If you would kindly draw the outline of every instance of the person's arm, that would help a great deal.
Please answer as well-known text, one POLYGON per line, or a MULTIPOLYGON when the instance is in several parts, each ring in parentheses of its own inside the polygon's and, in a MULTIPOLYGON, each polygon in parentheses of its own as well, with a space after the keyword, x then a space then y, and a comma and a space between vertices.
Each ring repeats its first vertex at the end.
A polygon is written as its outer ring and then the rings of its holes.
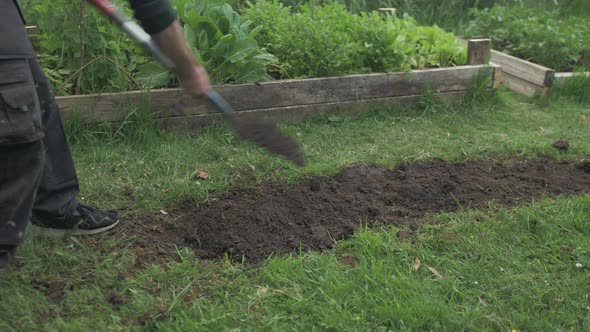
POLYGON ((169 57, 174 63, 176 67, 176 73, 184 89, 189 93, 197 97, 201 97, 211 90, 208 73, 202 65, 198 64, 194 55, 190 49, 186 45, 179 23, 176 19, 172 24, 162 31, 156 34, 152 35, 153 39, 165 55, 169 57))
POLYGON ((212 89, 211 88, 208 75, 204 67, 199 64, 192 52, 187 46, 179 23, 167 0, 129 0, 131 7, 134 11, 134 16, 144 28, 146 32, 150 34, 162 52, 174 62, 176 68, 176 72, 183 87, 190 94, 197 97, 201 97, 212 89))

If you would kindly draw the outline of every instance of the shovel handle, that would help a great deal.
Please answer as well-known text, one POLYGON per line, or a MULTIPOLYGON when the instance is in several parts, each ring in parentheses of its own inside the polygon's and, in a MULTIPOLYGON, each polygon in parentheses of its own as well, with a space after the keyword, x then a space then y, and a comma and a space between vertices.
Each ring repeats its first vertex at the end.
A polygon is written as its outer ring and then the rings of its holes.
POLYGON ((231 105, 220 95, 215 91, 212 90, 206 93, 207 97, 216 108, 223 113, 227 115, 231 115, 234 111, 231 105))

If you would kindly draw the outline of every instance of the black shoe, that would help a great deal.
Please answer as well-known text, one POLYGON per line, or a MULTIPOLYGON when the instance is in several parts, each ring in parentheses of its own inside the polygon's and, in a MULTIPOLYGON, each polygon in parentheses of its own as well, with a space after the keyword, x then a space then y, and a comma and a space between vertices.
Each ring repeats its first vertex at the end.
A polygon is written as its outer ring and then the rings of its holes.
POLYGON ((0 273, 5 271, 8 270, 8 267, 10 263, 13 259, 15 255, 16 249, 16 245, 0 245, 0 273))
POLYGON ((101 233, 110 230, 118 224, 119 220, 119 212, 112 210, 100 210, 96 208, 80 204, 74 210, 63 217, 52 219, 46 219, 35 216, 31 219, 33 227, 37 229, 43 236, 85 235, 89 235, 101 233))

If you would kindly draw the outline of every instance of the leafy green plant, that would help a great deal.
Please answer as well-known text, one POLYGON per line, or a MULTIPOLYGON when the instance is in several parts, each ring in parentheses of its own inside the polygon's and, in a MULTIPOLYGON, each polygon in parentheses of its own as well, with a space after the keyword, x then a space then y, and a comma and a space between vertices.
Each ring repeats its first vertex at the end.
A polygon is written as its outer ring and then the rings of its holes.
POLYGON ((256 26, 262 26, 263 30, 256 37, 259 42, 279 58, 279 65, 294 77, 312 77, 371 72, 387 72, 420 68, 440 67, 465 63, 465 49, 452 35, 437 27, 426 27, 418 26, 415 20, 406 15, 402 18, 374 13, 350 14, 343 5, 331 3, 320 6, 304 5, 296 12, 276 1, 259 0, 245 11, 256 26))
MULTIPOLYGON (((51 2, 36 0, 30 0, 22 5, 29 23, 37 25, 39 30, 39 58, 57 94, 72 94, 74 90, 84 93, 123 91, 134 89, 173 86, 177 85, 175 77, 157 64, 135 43, 94 9, 88 8, 81 13, 80 1, 57 0, 51 2), (82 79, 77 83, 77 76, 83 74, 82 79), (83 52, 85 61, 80 61, 83 52), (82 21, 84 29, 79 28, 82 21), (82 30, 83 42, 80 37, 82 30)), ((208 69, 214 83, 230 83, 251 82, 269 79, 267 72, 267 66, 275 61, 274 57, 259 47, 254 37, 260 29, 252 28, 248 17, 243 17, 222 1, 176 0, 172 2, 182 21, 185 35, 189 46, 208 69)), ((127 1, 116 0, 115 3, 129 15, 133 14, 127 7, 127 1)))
MULTIPOLYGON (((370 12, 382 7, 391 7, 396 8, 398 13, 402 15, 407 14, 415 18, 421 25, 436 25, 462 33, 464 28, 469 24, 470 18, 468 13, 471 8, 485 9, 493 7, 494 5, 515 6, 545 10, 559 10, 561 17, 577 16, 590 17, 590 7, 587 0, 441 0, 437 1, 429 0, 279 0, 285 6, 297 9, 305 5, 320 5, 330 3, 340 3, 353 13, 370 12)), ((230 0, 229 2, 236 8, 245 8, 244 0, 230 0)))
POLYGON ((550 12, 525 8, 517 8, 496 6, 491 9, 475 10, 471 12, 475 18, 469 29, 469 34, 488 35, 492 40, 495 48, 514 55, 555 69, 559 71, 571 71, 573 67, 590 63, 590 27, 585 19, 574 17, 563 19, 559 18, 558 12, 550 12))
MULTIPOLYGON (((212 0, 174 0, 172 3, 182 21, 184 36, 188 45, 199 60, 208 70, 212 81, 216 83, 239 83, 261 81, 271 79, 267 72, 267 66, 275 62, 275 57, 270 54, 260 47, 254 37, 260 31, 260 27, 251 27, 251 23, 246 16, 241 16, 228 5, 220 1, 212 0)), ((139 68, 139 75, 150 87, 166 85, 170 83, 170 78, 163 69, 151 64, 147 64, 139 68)))
MULTIPOLYGON (((86 93, 127 90, 133 88, 135 84, 129 77, 135 70, 137 66, 150 61, 149 57, 137 46, 115 27, 101 14, 89 7, 81 12, 81 1, 58 0, 52 1, 30 0, 20 2, 27 22, 38 27, 39 35, 38 52, 40 61, 57 94, 66 94, 73 93, 75 89, 86 93), (82 54, 84 55, 84 63, 89 64, 81 70, 82 54), (82 73, 82 80, 77 81, 77 76, 82 73), (81 41, 81 30, 83 37, 81 41)), ((120 0, 114 0, 115 3, 129 14, 131 13, 126 7, 128 1, 120 0)))

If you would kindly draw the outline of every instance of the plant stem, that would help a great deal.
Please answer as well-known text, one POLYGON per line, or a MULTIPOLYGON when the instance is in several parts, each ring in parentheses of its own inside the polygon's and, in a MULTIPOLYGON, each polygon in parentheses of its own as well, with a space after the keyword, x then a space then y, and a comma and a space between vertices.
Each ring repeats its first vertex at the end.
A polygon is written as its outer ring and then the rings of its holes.
MULTIPOLYGON (((80 62, 79 69, 84 67, 85 62, 85 58, 84 33, 84 18, 86 2, 85 0, 80 0, 80 14, 79 29, 80 51, 80 62)), ((83 75, 83 71, 81 71, 77 78, 76 86, 75 90, 75 94, 80 95, 81 86, 83 75)))
POLYGON ((135 80, 131 74, 117 63, 115 60, 109 57, 102 55, 86 63, 80 68, 75 72, 70 75, 62 84, 62 88, 64 86, 75 77, 82 72, 85 68, 94 63, 102 59, 104 59, 112 63, 122 72, 129 78, 129 80, 133 82, 137 89, 142 89, 141 84, 135 80))

